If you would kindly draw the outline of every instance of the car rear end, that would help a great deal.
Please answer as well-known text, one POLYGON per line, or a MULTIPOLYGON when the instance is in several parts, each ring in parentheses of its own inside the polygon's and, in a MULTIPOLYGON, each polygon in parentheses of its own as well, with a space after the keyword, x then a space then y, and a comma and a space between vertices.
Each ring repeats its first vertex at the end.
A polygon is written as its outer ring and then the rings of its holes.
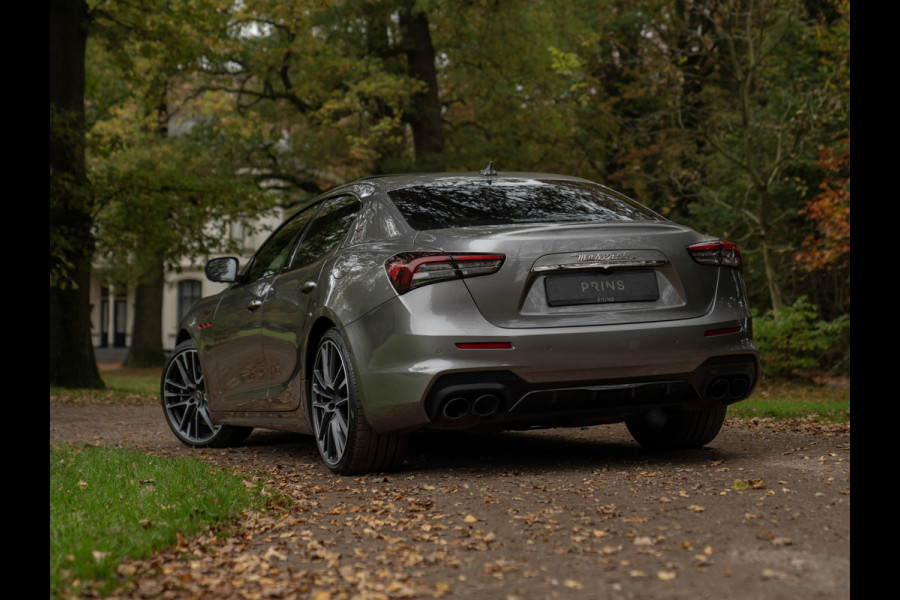
POLYGON ((740 251, 732 244, 711 239, 671 222, 608 189, 581 179, 517 175, 500 178, 459 177, 404 187, 388 193, 399 214, 418 233, 409 249, 388 256, 383 269, 397 295, 345 329, 359 362, 367 418, 376 430, 412 429, 424 426, 454 428, 577 425, 622 421, 663 408, 695 409, 724 405, 748 397, 756 383, 760 366, 742 283, 740 251))

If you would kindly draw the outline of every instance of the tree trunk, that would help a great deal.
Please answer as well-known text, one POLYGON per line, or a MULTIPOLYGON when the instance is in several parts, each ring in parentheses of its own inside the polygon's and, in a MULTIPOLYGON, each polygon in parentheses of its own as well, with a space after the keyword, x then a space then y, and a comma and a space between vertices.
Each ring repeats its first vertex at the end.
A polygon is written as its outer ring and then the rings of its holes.
POLYGON ((136 286, 135 296, 134 320, 130 347, 123 363, 123 366, 141 368, 160 367, 166 362, 162 344, 162 317, 164 278, 165 277, 161 260, 151 280, 136 286))
POLYGON ((783 297, 776 270, 773 265, 772 249, 767 242, 763 241, 761 247, 763 258, 765 275, 768 286, 771 305, 774 312, 778 312, 784 307, 783 297))
MULTIPOLYGON (((152 265, 148 270, 148 276, 142 279, 135 289, 135 303, 131 342, 128 352, 123 362, 123 366, 138 368, 162 367, 166 361, 162 343, 162 316, 165 273, 163 256, 157 256, 152 261, 152 265)), ((169 117, 167 99, 168 85, 168 77, 167 70, 164 65, 160 70, 167 76, 158 79, 154 89, 156 94, 155 111, 156 127, 154 133, 161 138, 167 138, 169 117)), ((150 239, 146 247, 151 247, 150 239)))
POLYGON ((50 229, 51 235, 50 264, 51 279, 50 300, 50 385, 64 387, 103 388, 92 345, 90 313, 90 273, 94 249, 93 224, 93 196, 86 176, 84 126, 85 52, 90 11, 84 0, 51 0, 50 5, 50 229))
POLYGON ((416 161, 421 169, 439 171, 444 170, 444 161, 441 155, 445 141, 443 129, 435 65, 435 53, 430 34, 428 16, 422 11, 417 11, 409 4, 400 9, 399 21, 403 35, 403 44, 406 51, 409 75, 425 84, 425 90, 413 96, 413 105, 406 116, 406 120, 412 128, 416 161))

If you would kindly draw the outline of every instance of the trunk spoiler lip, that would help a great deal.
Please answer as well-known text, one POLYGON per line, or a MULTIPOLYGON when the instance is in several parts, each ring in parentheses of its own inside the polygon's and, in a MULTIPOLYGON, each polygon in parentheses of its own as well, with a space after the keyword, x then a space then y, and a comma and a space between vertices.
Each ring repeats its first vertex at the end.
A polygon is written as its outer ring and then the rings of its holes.
POLYGON ((565 271, 572 271, 594 269, 599 269, 604 270, 612 268, 653 268, 666 266, 671 263, 665 259, 649 259, 647 260, 622 260, 600 261, 588 261, 576 263, 562 264, 552 264, 536 266, 531 269, 532 272, 565 271))

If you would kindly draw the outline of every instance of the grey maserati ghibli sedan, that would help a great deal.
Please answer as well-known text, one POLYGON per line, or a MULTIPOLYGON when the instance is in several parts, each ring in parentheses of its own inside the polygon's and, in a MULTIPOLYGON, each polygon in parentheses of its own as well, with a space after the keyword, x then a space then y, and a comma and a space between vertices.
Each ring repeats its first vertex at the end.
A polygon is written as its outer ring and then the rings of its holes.
POLYGON ((178 344, 162 372, 161 399, 165 417, 176 437, 189 446, 222 446, 242 442, 255 426, 313 434, 325 465, 340 474, 396 469, 404 457, 409 433, 425 428, 502 430, 625 422, 637 443, 656 450, 705 446, 720 431, 728 404, 747 398, 757 383, 759 368, 737 246, 674 223, 607 187, 579 178, 543 173, 498 173, 489 167, 483 172, 373 176, 330 190, 285 221, 242 268, 234 257, 214 258, 205 266, 208 279, 229 284, 225 291, 199 301, 180 325, 178 344))

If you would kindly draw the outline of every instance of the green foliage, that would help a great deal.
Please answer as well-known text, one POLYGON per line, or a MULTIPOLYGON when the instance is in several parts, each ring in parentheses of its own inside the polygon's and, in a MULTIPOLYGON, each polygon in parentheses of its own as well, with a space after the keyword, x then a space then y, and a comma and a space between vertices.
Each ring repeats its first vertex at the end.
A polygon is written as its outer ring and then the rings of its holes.
MULTIPOLYGON (((493 160, 499 170, 559 171, 601 180, 668 216, 709 235, 729 239, 742 245, 751 306, 779 308, 805 293, 831 319, 849 310, 849 267, 841 264, 825 273, 809 273, 794 258, 822 221, 800 213, 830 175, 818 161, 821 151, 849 135, 850 1, 745 3, 738 0, 611 0, 600 7, 593 1, 392 0, 199 2, 187 0, 93 1, 87 77, 91 218, 95 218, 99 249, 111 278, 134 285, 164 262, 175 268, 182 256, 197 260, 222 247, 230 221, 249 223, 275 202, 290 207, 334 186, 365 174, 429 169, 476 170, 493 160), (424 49, 401 24, 411 14, 427 17, 436 71, 440 156, 418 156, 412 125, 430 88, 412 67, 412 51, 424 49)), ((51 248, 61 256, 68 238, 52 227, 51 248)), ((64 279, 72 261, 53 264, 51 280, 64 279)), ((849 210, 835 216, 849 222, 849 210)))
POLYGON ((818 308, 802 296, 791 305, 779 311, 771 311, 762 317, 754 316, 754 340, 760 352, 764 376, 782 376, 789 375, 800 369, 825 369, 829 367, 830 355, 837 353, 840 357, 849 356, 849 348, 841 349, 842 337, 849 324, 849 315, 845 315, 829 321, 819 319, 818 308))
POLYGON ((784 420, 801 419, 808 422, 825 423, 850 423, 850 399, 851 393, 848 385, 838 386, 819 385, 795 380, 770 378, 762 381, 749 399, 734 404, 729 407, 729 416, 746 419, 759 418, 773 419, 777 421, 784 420))
MULTIPOLYGON (((574 2, 544 18, 550 27, 565 21, 567 38, 550 38, 549 51, 556 84, 540 88, 554 100, 538 106, 540 124, 518 128, 528 136, 554 122, 570 125, 553 130, 555 141, 571 150, 562 162, 565 170, 605 181, 661 213, 687 223, 699 231, 739 243, 745 254, 745 275, 752 305, 778 308, 806 292, 832 317, 847 311, 850 296, 839 288, 842 273, 832 273, 827 283, 797 265, 793 257, 813 227, 798 212, 827 175, 817 163, 819 151, 849 134, 849 1, 841 0, 802 4, 785 0, 762 3, 695 0, 674 3, 666 0, 612 0, 600 10, 591 2, 574 2)), ((529 57, 528 64, 539 72, 540 66, 529 57)))
POLYGON ((270 0, 255 0, 236 4, 227 12, 228 24, 210 35, 204 60, 193 72, 205 88, 223 92, 231 99, 251 143, 244 146, 244 166, 267 180, 268 184, 286 192, 289 205, 301 202, 310 194, 379 170, 379 161, 385 155, 408 163, 412 155, 404 125, 405 114, 421 83, 408 76, 403 48, 398 48, 402 35, 393 14, 405 3, 354 0, 338 3, 304 2, 287 3, 270 0))
POLYGON ((118 450, 100 447, 67 448, 50 446, 50 597, 55 598, 96 588, 106 595, 118 585, 116 567, 122 559, 148 557, 151 551, 176 544, 177 534, 193 536, 215 525, 230 522, 246 510, 263 508, 266 500, 259 487, 247 487, 240 477, 212 467, 197 459, 164 459, 129 450, 118 450))
POLYGON ((88 140, 88 167, 98 208, 96 219, 99 256, 104 278, 120 285, 134 286, 156 277, 162 264, 177 271, 183 259, 197 264, 212 252, 230 251, 228 229, 234 221, 249 229, 258 215, 272 207, 277 198, 262 192, 243 158, 243 146, 250 142, 246 128, 224 93, 199 89, 192 72, 205 59, 206 41, 227 23, 226 14, 211 3, 143 1, 133 3, 99 2, 93 7, 94 25, 87 52, 88 140))

